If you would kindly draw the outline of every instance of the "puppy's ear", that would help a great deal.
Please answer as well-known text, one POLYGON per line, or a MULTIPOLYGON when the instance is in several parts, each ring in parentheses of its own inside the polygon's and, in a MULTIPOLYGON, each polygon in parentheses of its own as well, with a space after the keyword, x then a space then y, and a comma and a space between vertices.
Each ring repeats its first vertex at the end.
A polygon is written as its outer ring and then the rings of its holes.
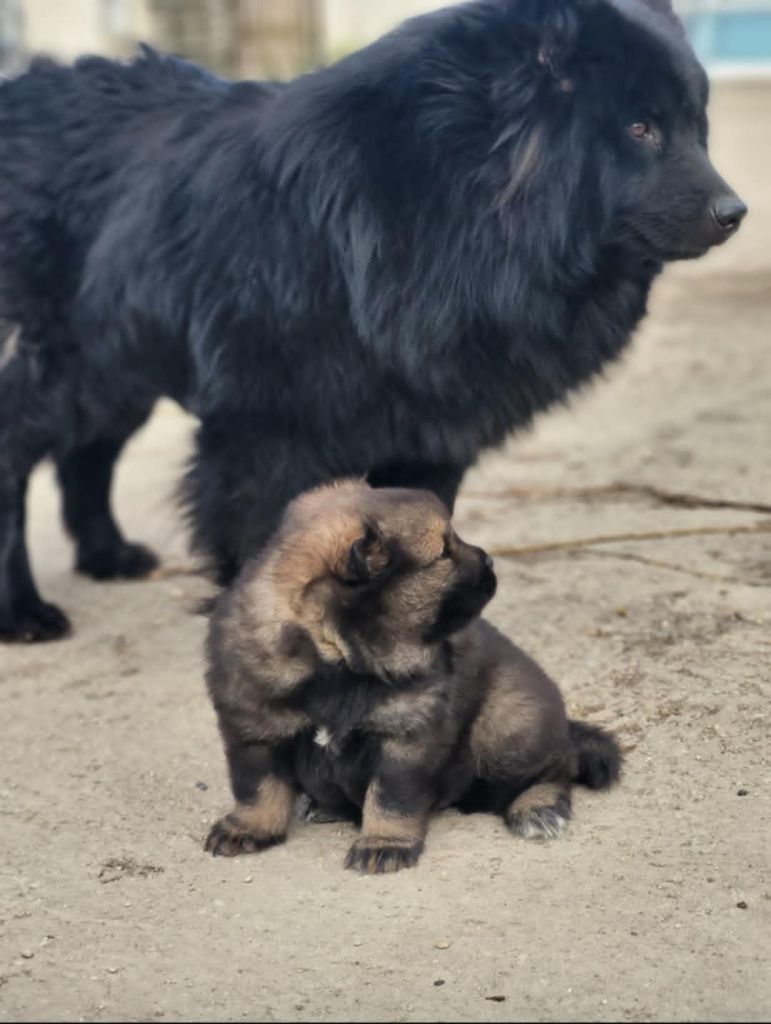
POLYGON ((284 623, 281 628, 277 645, 279 654, 290 659, 313 663, 318 659, 316 648, 310 635, 306 629, 295 623, 284 623))
POLYGON ((383 573, 389 564, 389 554, 385 541, 376 526, 368 523, 365 533, 354 542, 349 549, 341 578, 347 583, 355 585, 365 584, 383 573))

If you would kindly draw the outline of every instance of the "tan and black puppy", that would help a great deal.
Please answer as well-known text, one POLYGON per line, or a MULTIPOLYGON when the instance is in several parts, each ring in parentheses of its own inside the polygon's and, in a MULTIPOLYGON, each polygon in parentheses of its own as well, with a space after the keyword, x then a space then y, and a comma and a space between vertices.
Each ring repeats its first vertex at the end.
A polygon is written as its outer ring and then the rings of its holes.
POLYGON ((478 615, 495 592, 496 581, 488 555, 458 539, 443 505, 427 491, 374 489, 361 482, 346 481, 303 494, 289 505, 280 527, 260 557, 245 567, 233 587, 220 598, 210 628, 208 680, 227 754, 236 807, 213 826, 205 845, 213 854, 232 855, 259 850, 286 839, 297 794, 306 793, 315 814, 361 820, 361 834, 348 853, 347 866, 368 872, 391 871, 414 864, 421 853, 431 811, 451 805, 501 813, 513 832, 526 838, 558 835, 570 816, 571 785, 576 781, 600 789, 619 777, 620 756, 614 739, 595 727, 568 721, 559 689, 536 664, 478 615))

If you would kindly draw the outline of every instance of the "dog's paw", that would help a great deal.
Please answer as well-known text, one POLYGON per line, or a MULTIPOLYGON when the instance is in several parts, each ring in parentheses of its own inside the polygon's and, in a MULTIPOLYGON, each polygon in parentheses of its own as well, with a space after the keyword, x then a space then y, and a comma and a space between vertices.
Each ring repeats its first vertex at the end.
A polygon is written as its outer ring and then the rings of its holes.
POLYGON ((109 548, 80 552, 77 559, 76 570, 97 580, 120 579, 135 579, 147 577, 158 567, 159 561, 156 555, 144 545, 126 542, 122 542, 109 548))
POLYGON ((16 615, 0 616, 0 641, 10 643, 33 643, 55 641, 71 633, 71 626, 68 618, 57 606, 41 601, 25 605, 16 615))
POLYGON ((296 801, 294 811, 296 819, 304 824, 328 824, 348 821, 351 820, 342 813, 321 808, 308 794, 301 794, 296 801))
POLYGON ((362 837, 353 844, 346 856, 345 868, 356 870, 363 874, 372 874, 389 873, 415 866, 423 850, 423 841, 411 839, 400 840, 393 838, 362 837))
POLYGON ((515 835, 525 839, 549 839, 558 837, 566 828, 571 816, 569 801, 558 800, 553 806, 535 807, 520 811, 513 810, 506 815, 506 824, 515 835))
POLYGON ((233 857, 244 854, 255 853, 286 841, 286 834, 269 834, 260 832, 248 827, 231 814, 218 820, 210 831, 204 845, 205 850, 215 856, 233 857))

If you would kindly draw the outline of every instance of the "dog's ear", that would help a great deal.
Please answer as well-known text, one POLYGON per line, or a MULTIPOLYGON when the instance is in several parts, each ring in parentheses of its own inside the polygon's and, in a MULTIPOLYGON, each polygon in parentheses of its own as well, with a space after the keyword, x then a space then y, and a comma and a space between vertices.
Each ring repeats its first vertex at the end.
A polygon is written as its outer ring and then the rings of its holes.
POLYGON ((279 654, 286 658, 311 663, 315 663, 318 659, 317 650, 309 632, 303 627, 295 623, 284 623, 280 629, 277 646, 279 654))
POLYGON ((685 28, 674 7, 672 0, 642 0, 643 5, 653 12, 666 18, 670 24, 670 28, 678 35, 682 38, 686 36, 685 28))
POLYGON ((643 0, 644 4, 656 12, 670 16, 674 16, 674 12, 672 0, 643 0))
POLYGON ((580 8, 586 3, 581 0, 550 0, 547 11, 540 14, 539 21, 539 39, 537 53, 538 64, 549 72, 562 91, 573 92, 574 84, 566 75, 565 70, 573 50, 579 26, 580 8))
POLYGON ((385 541, 380 532, 374 524, 367 524, 364 534, 355 540, 348 551, 341 578, 347 583, 354 585, 362 585, 382 574, 389 565, 389 552, 385 541))

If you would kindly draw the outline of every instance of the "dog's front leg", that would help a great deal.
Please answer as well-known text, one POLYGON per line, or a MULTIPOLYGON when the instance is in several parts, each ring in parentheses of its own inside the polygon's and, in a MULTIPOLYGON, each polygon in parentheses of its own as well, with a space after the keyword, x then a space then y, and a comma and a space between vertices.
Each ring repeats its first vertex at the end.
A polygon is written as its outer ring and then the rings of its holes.
POLYGON ((240 741, 227 744, 227 754, 233 792, 236 802, 233 810, 218 821, 211 829, 204 848, 216 856, 235 856, 240 854, 257 852, 282 842, 286 839, 294 805, 295 787, 279 750, 266 743, 240 741))
POLYGON ((418 751, 404 744, 391 741, 384 745, 379 763, 367 791, 363 808, 361 837, 351 846, 346 859, 346 867, 370 874, 392 872, 415 865, 421 855, 427 830, 430 810, 434 797, 433 774, 418 751))

